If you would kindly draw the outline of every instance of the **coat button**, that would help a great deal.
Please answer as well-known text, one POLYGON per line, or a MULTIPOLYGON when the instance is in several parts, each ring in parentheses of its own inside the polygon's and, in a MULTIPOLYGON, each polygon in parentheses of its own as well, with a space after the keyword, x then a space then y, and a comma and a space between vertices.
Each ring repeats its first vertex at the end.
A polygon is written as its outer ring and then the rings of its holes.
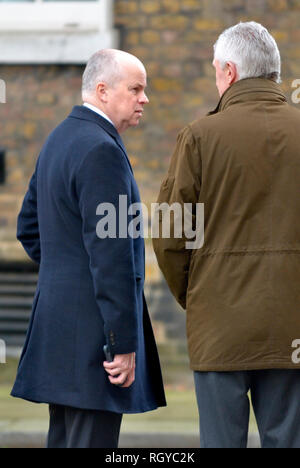
POLYGON ((110 339, 111 345, 115 345, 114 333, 111 331, 110 334, 110 339))

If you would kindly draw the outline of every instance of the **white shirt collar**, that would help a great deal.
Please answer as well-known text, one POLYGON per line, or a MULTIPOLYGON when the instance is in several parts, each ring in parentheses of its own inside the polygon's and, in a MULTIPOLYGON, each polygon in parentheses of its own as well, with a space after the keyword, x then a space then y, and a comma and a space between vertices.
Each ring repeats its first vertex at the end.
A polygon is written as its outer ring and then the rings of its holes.
POLYGON ((91 104, 84 102, 84 106, 95 112, 107 120, 114 126, 115 126, 114 124, 105 113, 98 108, 94 106, 91 104))

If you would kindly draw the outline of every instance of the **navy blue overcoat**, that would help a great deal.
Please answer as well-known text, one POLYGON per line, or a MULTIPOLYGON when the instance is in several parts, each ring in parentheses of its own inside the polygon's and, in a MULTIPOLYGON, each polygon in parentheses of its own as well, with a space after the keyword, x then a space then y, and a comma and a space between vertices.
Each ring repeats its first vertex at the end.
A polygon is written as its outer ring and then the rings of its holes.
POLYGON ((51 403, 85 409, 104 410, 120 413, 140 413, 166 405, 158 355, 143 291, 144 281, 144 240, 140 237, 126 236, 123 229, 120 237, 117 223, 117 236, 101 239, 97 233, 97 226, 101 218, 98 207, 103 203, 109 203, 115 207, 117 222, 123 213, 119 213, 119 195, 126 195, 127 205, 140 202, 139 193, 125 148, 117 131, 108 121, 84 106, 75 106, 72 112, 49 136, 41 152, 18 218, 18 238, 31 258, 40 264, 39 277, 29 328, 20 361, 16 380, 12 392, 13 396, 40 403, 51 403), (113 354, 136 352, 136 380, 130 388, 121 388, 111 384, 103 367, 104 356, 103 345, 108 344, 113 354))

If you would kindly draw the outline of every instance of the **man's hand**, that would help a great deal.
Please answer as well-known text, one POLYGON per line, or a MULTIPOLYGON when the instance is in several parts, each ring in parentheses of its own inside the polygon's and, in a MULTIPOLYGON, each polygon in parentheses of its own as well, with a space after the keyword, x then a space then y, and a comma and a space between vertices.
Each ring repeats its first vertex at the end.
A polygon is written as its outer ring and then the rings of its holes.
POLYGON ((103 365, 106 371, 109 375, 109 379, 112 384, 119 386, 123 388, 127 388, 131 386, 135 379, 135 353, 131 353, 129 354, 123 354, 115 355, 113 362, 109 362, 105 361, 103 365))

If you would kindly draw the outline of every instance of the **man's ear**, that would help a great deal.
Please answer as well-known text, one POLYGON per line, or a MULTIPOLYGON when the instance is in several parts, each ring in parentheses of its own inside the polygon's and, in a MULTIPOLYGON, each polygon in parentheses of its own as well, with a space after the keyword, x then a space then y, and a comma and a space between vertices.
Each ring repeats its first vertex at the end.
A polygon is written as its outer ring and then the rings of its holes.
POLYGON ((107 91, 108 89, 106 83, 102 82, 99 82, 96 87, 96 94, 99 101, 107 103, 108 94, 107 91))
POLYGON ((239 78, 236 65, 232 62, 227 62, 226 67, 226 79, 227 77, 228 85, 230 86, 235 83, 238 79, 239 78))

